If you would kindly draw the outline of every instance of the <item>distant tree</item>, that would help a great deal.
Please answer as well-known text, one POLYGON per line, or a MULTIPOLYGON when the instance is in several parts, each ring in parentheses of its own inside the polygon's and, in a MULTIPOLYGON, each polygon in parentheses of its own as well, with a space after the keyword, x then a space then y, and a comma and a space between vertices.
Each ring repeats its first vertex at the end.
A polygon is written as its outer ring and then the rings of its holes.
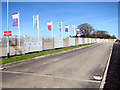
POLYGON ((92 26, 87 23, 84 23, 78 26, 78 27, 80 31, 81 37, 91 37, 91 34, 94 30, 92 26))
POLYGON ((91 36, 93 38, 103 38, 112 39, 116 39, 115 35, 111 36, 109 35, 107 31, 98 30, 98 31, 93 32, 91 36))
MULTIPOLYGON (((107 31, 99 30, 95 31, 95 30, 91 25, 87 23, 84 23, 78 26, 78 27, 80 31, 81 36, 79 37, 84 37, 93 38, 101 38, 112 39, 116 39, 115 35, 112 35, 112 36, 108 34, 108 32, 107 31)), ((77 35, 74 37, 78 37, 77 35)))
POLYGON ((113 35, 112 34, 111 39, 117 39, 115 35, 113 35))

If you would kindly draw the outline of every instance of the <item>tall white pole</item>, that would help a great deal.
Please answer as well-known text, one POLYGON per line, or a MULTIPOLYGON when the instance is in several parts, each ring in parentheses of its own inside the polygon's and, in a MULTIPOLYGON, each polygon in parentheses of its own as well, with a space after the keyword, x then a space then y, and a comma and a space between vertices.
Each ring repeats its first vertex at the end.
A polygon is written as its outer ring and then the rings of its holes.
POLYGON ((69 24, 68 26, 68 38, 69 36, 69 24))
POLYGON ((20 20, 19 11, 18 14, 18 32, 19 44, 19 50, 20 48, 20 20))
POLYGON ((52 36, 54 39, 53 30, 53 22, 52 25, 52 36))
POLYGON ((62 34, 62 21, 61 24, 61 39, 63 37, 62 34))
POLYGON ((38 27, 37 25, 38 31, 38 41, 39 39, 39 15, 37 15, 38 19, 37 18, 38 22, 37 20, 38 24, 37 22, 38 27))
MULTIPOLYGON (((7 0, 7 31, 9 31, 9 7, 8 2, 10 1, 7 0)), ((7 42, 7 53, 8 59, 10 57, 10 53, 9 42, 9 37, 8 35, 7 42)))
POLYGON ((62 28, 61 30, 61 39, 62 37, 62 28))

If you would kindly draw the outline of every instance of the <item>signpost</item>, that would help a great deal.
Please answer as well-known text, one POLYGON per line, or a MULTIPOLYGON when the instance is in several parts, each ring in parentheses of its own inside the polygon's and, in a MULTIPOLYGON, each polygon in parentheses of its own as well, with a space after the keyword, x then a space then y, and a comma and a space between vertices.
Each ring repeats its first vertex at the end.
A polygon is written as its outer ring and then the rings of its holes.
POLYGON ((12 36, 12 31, 4 31, 4 36, 12 36))

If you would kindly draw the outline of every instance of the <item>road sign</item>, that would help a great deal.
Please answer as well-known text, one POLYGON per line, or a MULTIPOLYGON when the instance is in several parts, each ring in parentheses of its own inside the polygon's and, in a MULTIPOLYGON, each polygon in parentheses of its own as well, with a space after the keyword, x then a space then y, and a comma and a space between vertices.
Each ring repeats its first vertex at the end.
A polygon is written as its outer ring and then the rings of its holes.
POLYGON ((4 31, 4 36, 12 36, 12 31, 4 31))

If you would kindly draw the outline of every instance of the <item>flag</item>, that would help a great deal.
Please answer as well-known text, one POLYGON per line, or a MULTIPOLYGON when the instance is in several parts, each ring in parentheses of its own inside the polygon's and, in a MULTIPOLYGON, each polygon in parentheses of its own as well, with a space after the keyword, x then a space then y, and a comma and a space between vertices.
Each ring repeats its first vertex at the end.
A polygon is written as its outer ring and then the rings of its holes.
POLYGON ((18 25, 19 21, 19 14, 18 13, 14 13, 13 15, 12 13, 13 22, 13 26, 18 26, 19 24, 18 25))
POLYGON ((60 33, 62 30, 62 22, 58 22, 58 26, 60 33))
POLYGON ((48 21, 50 22, 47 22, 47 26, 49 31, 53 30, 52 29, 52 21, 48 21))
POLYGON ((79 32, 79 28, 77 28, 77 34, 81 34, 79 32))
POLYGON ((39 29, 39 15, 33 15, 33 28, 35 29, 39 29))
POLYGON ((65 32, 69 32, 69 25, 65 25, 65 32))
POLYGON ((72 25, 73 32, 75 32, 75 25, 72 25))

